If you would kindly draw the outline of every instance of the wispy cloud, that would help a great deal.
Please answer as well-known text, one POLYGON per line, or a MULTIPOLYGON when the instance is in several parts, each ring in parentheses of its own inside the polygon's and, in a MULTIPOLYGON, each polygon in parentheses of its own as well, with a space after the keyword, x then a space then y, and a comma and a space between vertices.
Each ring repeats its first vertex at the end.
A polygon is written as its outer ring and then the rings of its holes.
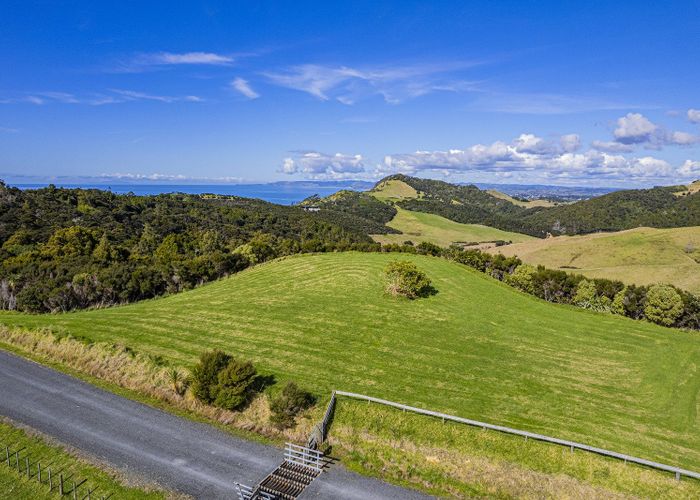
POLYGON ((19 131, 19 129, 7 127, 0 127, 0 133, 6 133, 11 134, 20 132, 19 131))
POLYGON ((516 93, 483 91, 470 107, 481 111, 517 114, 550 115, 580 113, 603 110, 618 110, 643 107, 592 96, 537 93, 516 93))
POLYGON ((249 99, 257 99, 261 95, 253 90, 247 80, 246 80, 237 76, 230 84, 232 88, 244 96, 249 99))
POLYGON ((136 101, 145 100, 156 101, 165 103, 182 102, 200 102, 204 100, 202 98, 194 95, 177 96, 159 95, 151 94, 137 91, 118 89, 110 89, 110 91, 120 96, 127 101, 136 101))
POLYGON ((108 68, 107 72, 139 72, 168 67, 187 65, 192 66, 196 65, 201 66, 230 66, 235 62, 235 58, 231 55, 221 54, 210 52, 193 51, 180 53, 167 52, 141 53, 120 61, 108 68))
POLYGON ((304 92, 322 100, 334 99, 342 103, 350 105, 360 100, 379 95, 387 102, 394 104, 434 92, 443 91, 455 92, 472 90, 477 86, 477 82, 456 78, 455 74, 482 63, 476 62, 456 62, 441 64, 418 64, 399 66, 377 66, 363 67, 333 66, 314 64, 305 64, 290 67, 282 71, 262 73, 268 80, 276 85, 304 92))
POLYGON ((195 95, 174 96, 152 94, 138 91, 118 89, 109 89, 109 93, 100 94, 78 95, 66 92, 48 91, 36 92, 29 95, 0 99, 0 104, 27 103, 37 105, 43 105, 54 103, 76 105, 86 105, 97 106, 143 100, 159 101, 164 103, 183 102, 200 102, 205 99, 195 95))

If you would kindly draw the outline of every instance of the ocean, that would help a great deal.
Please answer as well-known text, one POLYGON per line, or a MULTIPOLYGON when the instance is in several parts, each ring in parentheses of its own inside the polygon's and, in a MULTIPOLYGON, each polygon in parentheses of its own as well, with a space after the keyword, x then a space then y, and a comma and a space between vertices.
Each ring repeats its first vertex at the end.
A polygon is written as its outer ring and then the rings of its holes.
MULTIPOLYGON (((119 194, 132 193, 139 196, 173 193, 202 194, 207 193, 211 194, 230 195, 260 199, 277 204, 288 205, 296 204, 308 197, 316 194, 322 197, 328 196, 342 189, 365 190, 371 188, 373 183, 358 181, 350 181, 348 182, 280 182, 264 184, 233 184, 191 185, 141 184, 62 184, 56 183, 56 187, 107 190, 119 194)), ((11 184, 15 187, 22 189, 39 189, 47 186, 47 184, 11 184)))

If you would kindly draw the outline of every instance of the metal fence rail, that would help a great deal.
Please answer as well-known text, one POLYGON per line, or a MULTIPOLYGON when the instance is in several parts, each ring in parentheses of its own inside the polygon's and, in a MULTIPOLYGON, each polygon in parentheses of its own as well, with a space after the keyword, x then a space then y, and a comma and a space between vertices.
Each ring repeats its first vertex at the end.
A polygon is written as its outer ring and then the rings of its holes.
POLYGON ((334 391, 335 395, 373 402, 411 412, 440 418, 444 421, 452 421, 486 429, 494 430, 505 433, 569 447, 572 451, 578 449, 657 469, 674 473, 677 480, 683 476, 700 479, 700 473, 612 451, 572 441, 551 437, 539 434, 464 418, 438 412, 427 410, 406 405, 382 399, 359 394, 341 391, 334 391))

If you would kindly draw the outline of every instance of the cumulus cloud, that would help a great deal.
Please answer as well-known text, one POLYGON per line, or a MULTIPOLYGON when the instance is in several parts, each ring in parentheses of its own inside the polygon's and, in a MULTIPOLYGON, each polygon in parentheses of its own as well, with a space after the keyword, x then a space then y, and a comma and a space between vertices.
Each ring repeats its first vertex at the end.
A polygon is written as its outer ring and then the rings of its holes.
POLYGON ((629 113, 625 116, 617 119, 617 127, 614 131, 614 136, 617 141, 623 144, 637 144, 647 142, 651 142, 654 135, 657 131, 658 127, 640 113, 629 113))
POLYGON ((700 123, 700 109, 692 109, 692 108, 687 111, 687 116, 689 121, 693 123, 700 123))
POLYGON ((261 96, 258 93, 252 89, 247 80, 237 77, 230 84, 232 88, 247 98, 252 100, 261 96))
POLYGON ((688 178, 694 178, 692 179, 700 178, 700 161, 686 160, 682 166, 678 169, 678 173, 681 177, 688 178))
POLYGON ((456 63, 397 66, 381 66, 357 68, 342 66, 330 66, 314 64, 297 65, 280 72, 267 72, 262 74, 275 85, 305 92, 321 100, 334 99, 344 104, 351 105, 360 100, 379 95, 388 103, 397 103, 431 93, 440 91, 455 92, 474 90, 476 83, 449 77, 455 72, 473 66, 478 63, 461 63, 456 63))
POLYGON ((337 179, 353 177, 365 172, 365 166, 363 157, 359 154, 355 155, 349 155, 338 153, 333 155, 312 151, 296 152, 294 157, 288 157, 284 159, 280 169, 281 172, 287 174, 304 174, 306 177, 314 179, 337 179))
MULTIPOLYGON (((671 145, 689 146, 700 142, 700 137, 687 132, 677 131, 669 131, 660 126, 655 124, 640 113, 629 113, 625 116, 617 119, 617 126, 614 131, 615 141, 624 146, 644 145, 647 149, 659 149, 664 146, 671 145)), ((596 149, 612 151, 614 148, 609 146, 611 143, 603 143, 599 142, 596 149)))
POLYGON ((417 151, 413 153, 388 155, 377 169, 378 174, 397 172, 416 174, 424 171, 466 173, 482 172, 500 176, 509 176, 515 173, 529 173, 553 179, 574 179, 587 180, 592 179, 637 180, 662 178, 673 174, 673 169, 667 161, 648 156, 636 159, 593 149, 580 153, 576 152, 579 143, 572 137, 563 136, 558 145, 529 134, 523 134, 510 143, 498 141, 488 145, 478 144, 465 149, 455 149, 443 151, 417 151))

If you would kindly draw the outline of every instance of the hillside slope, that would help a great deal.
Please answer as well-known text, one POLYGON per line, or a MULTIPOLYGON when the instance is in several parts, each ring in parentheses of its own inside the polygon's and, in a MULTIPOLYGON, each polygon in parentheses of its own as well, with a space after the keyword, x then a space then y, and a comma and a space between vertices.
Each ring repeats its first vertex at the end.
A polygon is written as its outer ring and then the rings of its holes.
POLYGON ((657 283, 668 283, 695 293, 700 293, 700 227, 665 229, 642 228, 610 233, 598 233, 581 236, 563 236, 545 239, 534 239, 526 242, 490 249, 508 256, 516 255, 525 262, 536 265, 543 265, 549 268, 567 270, 594 278, 616 279, 629 284, 646 285, 657 283))
POLYGON ((453 185, 442 181, 417 178, 399 174, 383 179, 378 185, 389 180, 399 180, 420 193, 419 198, 401 199, 395 202, 399 206, 409 210, 433 213, 457 222, 482 224, 505 230, 543 237, 549 234, 583 234, 599 231, 617 231, 643 226, 662 228, 700 226, 700 193, 694 189, 676 186, 617 191, 579 202, 548 207, 544 206, 529 208, 517 205, 502 196, 495 196, 474 186, 453 185))
POLYGON ((397 207, 396 216, 386 224, 390 227, 402 233, 400 234, 380 234, 372 235, 374 240, 384 244, 389 243, 401 244, 408 240, 416 244, 425 241, 445 247, 455 244, 501 241, 524 242, 535 238, 520 233, 510 232, 478 224, 466 224, 458 223, 437 215, 421 212, 414 212, 397 207))
POLYGON ((122 343, 141 351, 190 364, 206 348, 220 348, 255 360, 264 371, 274 373, 280 381, 291 378, 321 394, 337 389, 366 393, 419 406, 572 439, 668 463, 700 470, 700 337, 695 333, 666 329, 646 323, 550 304, 527 296, 462 266, 437 258, 389 254, 339 253, 286 258, 251 268, 235 276, 184 293, 122 307, 54 315, 0 314, 0 323, 38 328, 44 327, 97 340, 122 343), (415 301, 400 300, 384 295, 381 272, 388 262, 396 258, 414 260, 432 279, 438 295, 415 301))

